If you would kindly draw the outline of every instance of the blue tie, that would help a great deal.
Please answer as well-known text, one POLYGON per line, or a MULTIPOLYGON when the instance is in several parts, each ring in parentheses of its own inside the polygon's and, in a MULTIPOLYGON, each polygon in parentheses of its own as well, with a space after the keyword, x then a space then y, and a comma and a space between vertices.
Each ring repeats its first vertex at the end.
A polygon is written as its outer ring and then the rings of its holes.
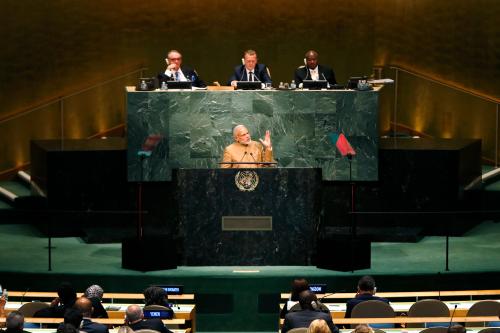
POLYGON ((179 73, 177 70, 175 73, 176 81, 179 81, 179 73))

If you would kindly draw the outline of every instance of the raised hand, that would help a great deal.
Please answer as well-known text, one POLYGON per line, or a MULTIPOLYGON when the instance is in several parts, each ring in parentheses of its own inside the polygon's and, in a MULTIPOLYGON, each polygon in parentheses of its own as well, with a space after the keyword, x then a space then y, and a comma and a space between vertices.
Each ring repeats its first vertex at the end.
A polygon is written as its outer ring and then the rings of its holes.
POLYGON ((272 149, 272 146, 270 132, 269 130, 266 130, 265 136, 264 140, 260 139, 259 139, 263 146, 267 149, 272 149))

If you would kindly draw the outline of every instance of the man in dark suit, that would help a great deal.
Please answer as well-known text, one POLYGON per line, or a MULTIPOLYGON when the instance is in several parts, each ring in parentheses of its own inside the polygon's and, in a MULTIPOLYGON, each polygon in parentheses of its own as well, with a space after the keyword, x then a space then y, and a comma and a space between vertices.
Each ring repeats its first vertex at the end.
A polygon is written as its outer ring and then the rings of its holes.
POLYGON ((346 306, 345 318, 351 318, 351 314, 354 307, 358 304, 365 301, 372 300, 378 300, 390 304, 388 299, 375 296, 376 288, 374 279, 370 276, 364 276, 358 281, 357 292, 356 297, 347 301, 346 306))
POLYGON ((299 295, 299 302, 301 309, 300 311, 292 312, 286 314, 281 333, 285 333, 294 328, 308 328, 312 321, 316 319, 321 319, 325 321, 330 329, 331 333, 339 333, 338 328, 334 324, 330 313, 320 312, 320 305, 315 294, 309 290, 304 290, 299 295))
POLYGON ((145 320, 144 317, 143 310, 137 305, 131 305, 127 307, 125 318, 125 322, 131 329, 135 331, 143 329, 149 329, 157 331, 161 333, 173 333, 169 330, 168 330, 160 319, 151 319, 145 320))
POLYGON ((322 65, 318 64, 318 54, 315 50, 311 50, 305 53, 305 66, 302 66, 295 70, 295 82, 299 88, 304 80, 327 80, 330 86, 331 86, 337 83, 335 77, 335 75, 332 69, 322 65))
POLYGON ((200 78, 195 70, 185 66, 182 66, 182 56, 179 51, 175 50, 170 50, 167 54, 167 58, 165 59, 167 66, 165 72, 157 74, 160 86, 162 82, 175 81, 192 81, 193 86, 202 88, 206 87, 205 82, 200 78))
POLYGON ((254 50, 246 50, 243 55, 243 60, 244 64, 235 67, 233 73, 228 82, 228 86, 229 85, 236 87, 237 81, 255 81, 260 82, 264 84, 267 83, 272 84, 272 81, 266 65, 258 63, 258 59, 257 54, 254 50))
POLYGON ((83 317, 82 322, 80 326, 80 330, 89 333, 109 333, 108 327, 102 324, 93 322, 91 319, 92 315, 92 311, 93 309, 91 300, 83 296, 79 298, 75 301, 74 308, 80 311, 83 317))

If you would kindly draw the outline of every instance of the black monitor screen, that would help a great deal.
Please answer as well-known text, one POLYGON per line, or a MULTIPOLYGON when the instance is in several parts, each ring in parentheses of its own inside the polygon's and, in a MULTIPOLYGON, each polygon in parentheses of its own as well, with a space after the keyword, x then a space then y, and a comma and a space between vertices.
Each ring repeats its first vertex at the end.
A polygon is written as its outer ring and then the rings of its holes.
POLYGON ((261 82, 255 81, 237 81, 237 89, 240 90, 258 90, 262 88, 262 86, 261 82))
POLYGON ((168 81, 166 82, 168 89, 191 89, 192 87, 192 82, 190 81, 168 81))
POLYGON ((317 90, 322 89, 327 89, 328 87, 328 82, 325 80, 304 80, 303 83, 303 89, 317 90))

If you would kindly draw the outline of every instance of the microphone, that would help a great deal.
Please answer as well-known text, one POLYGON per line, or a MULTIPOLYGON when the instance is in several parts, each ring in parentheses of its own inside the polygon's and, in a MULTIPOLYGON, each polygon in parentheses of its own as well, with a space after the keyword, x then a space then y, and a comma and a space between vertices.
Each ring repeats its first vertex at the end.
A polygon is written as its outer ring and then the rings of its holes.
POLYGON ((242 68, 239 81, 242 81, 243 76, 246 71, 246 70, 245 66, 242 66, 242 68))
POLYGON ((20 302, 22 306, 23 302, 24 297, 26 294, 30 289, 29 286, 23 294, 22 294, 20 302))
POLYGON ((438 299, 441 300, 441 274, 440 272, 437 273, 438 277, 438 299))
POLYGON ((333 295, 337 293, 335 292, 331 293, 329 293, 324 295, 324 296, 317 300, 320 302, 327 297, 333 295))
POLYGON ((322 71, 321 74, 323 78, 327 83, 327 88, 330 88, 330 86, 329 82, 324 75, 322 71))
POLYGON ((458 305, 459 304, 455 304, 450 320, 449 325, 447 331, 448 332, 450 332, 450 330, 452 323, 453 318, 458 305))
POLYGON ((242 162, 244 158, 247 154, 247 151, 245 151, 242 157, 239 162, 242 162))
POLYGON ((254 162, 258 162, 257 161, 253 155, 253 153, 251 152, 249 153, 252 158, 254 161, 254 162))
POLYGON ((308 69, 307 64, 305 68, 306 70, 306 78, 305 76, 304 80, 308 80, 307 79, 309 75, 309 67, 308 69))

